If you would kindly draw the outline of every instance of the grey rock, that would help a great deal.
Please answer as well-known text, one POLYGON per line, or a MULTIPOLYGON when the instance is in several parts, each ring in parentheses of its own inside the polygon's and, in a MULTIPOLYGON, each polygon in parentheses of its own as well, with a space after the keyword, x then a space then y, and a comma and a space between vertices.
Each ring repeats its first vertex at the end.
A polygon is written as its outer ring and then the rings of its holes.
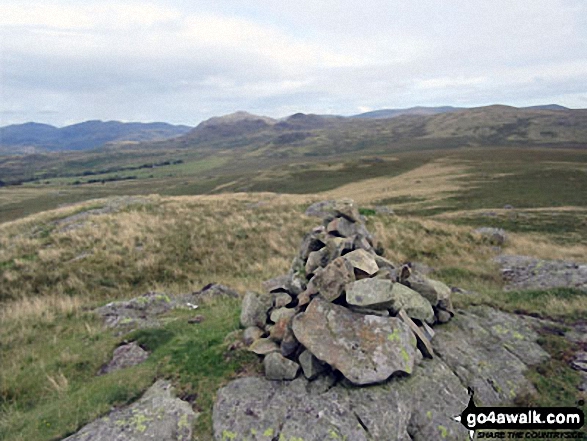
POLYGON ((283 356, 280 353, 274 352, 266 356, 263 361, 265 374, 266 378, 270 380, 293 380, 297 375, 301 367, 295 362, 283 356))
POLYGON ((394 270, 396 269, 397 265, 381 256, 377 255, 374 255, 373 257, 379 269, 383 269, 394 270))
POLYGON ((311 252, 317 251, 325 246, 325 228, 321 226, 321 229, 313 231, 307 234, 302 241, 299 251, 298 255, 302 262, 307 260, 311 252))
POLYGON ((332 262, 322 271, 314 276, 310 284, 320 293, 320 295, 329 301, 334 301, 342 295, 346 284, 354 281, 355 277, 352 265, 343 257, 339 257, 332 262))
POLYGON ((272 293, 282 292, 287 293, 289 292, 289 284, 290 278, 288 274, 286 274, 264 281, 262 284, 263 287, 267 292, 272 293))
POLYGON ((245 345, 249 346, 254 342, 262 337, 264 333, 264 331, 256 326, 250 326, 252 327, 248 327, 244 330, 243 337, 243 341, 245 345))
POLYGON ((329 261, 329 254, 327 248, 323 248, 319 250, 311 252, 309 255, 305 265, 305 273, 307 278, 316 273, 316 270, 327 265, 329 261))
POLYGON ((312 354, 308 350, 304 350, 299 356, 298 360, 303 372, 304 376, 308 379, 313 380, 317 377, 328 368, 323 364, 312 354))
POLYGON ((205 303, 216 300, 220 298, 232 298, 237 299, 241 297, 239 293, 231 288, 222 284, 210 283, 205 286, 199 291, 194 292, 190 295, 185 297, 185 301, 198 304, 201 303, 205 303))
POLYGON ((159 325, 157 317, 162 314, 181 305, 177 300, 164 293, 154 292, 150 292, 141 296, 125 301, 118 301, 109 303, 94 310, 98 315, 102 317, 107 327, 114 328, 119 328, 123 330, 130 330, 138 328, 155 327, 159 325))
POLYGON ((280 345, 280 353, 285 357, 290 357, 294 355, 298 349, 300 345, 293 332, 291 328, 289 327, 285 329, 285 333, 280 345))
POLYGON ((410 288, 416 291, 429 301, 432 306, 439 307, 452 313, 451 293, 451 289, 446 285, 440 281, 434 280, 420 274, 414 272, 409 279, 410 288))
POLYGON ((343 257, 352 265, 355 270, 358 270, 370 276, 376 273, 379 269, 374 257, 364 249, 358 249, 347 254, 343 257))
POLYGON ((453 315, 447 311, 439 309, 435 311, 435 314, 436 322, 441 323, 441 324, 448 323, 451 319, 453 315))
POLYGON ((506 242, 507 236, 504 230, 500 228, 486 227, 482 227, 473 231, 480 235, 494 245, 501 246, 506 242))
POLYGON ((259 355, 265 355, 269 354, 273 352, 279 352, 280 348, 274 341, 268 338, 259 338, 252 343, 249 347, 248 350, 255 353, 259 355))
POLYGON ((114 351, 113 356, 111 361, 100 369, 99 375, 106 374, 118 370, 134 366, 143 363, 149 357, 149 353, 143 349, 135 342, 133 342, 117 347, 114 351))
POLYGON ((502 255, 495 258, 495 261, 500 265, 503 278, 507 283, 505 290, 544 289, 566 287, 587 290, 587 264, 568 261, 556 260, 543 260, 525 256, 514 256, 502 255))
POLYGON ((136 402, 129 406, 115 410, 106 416, 95 421, 85 426, 76 433, 63 441, 142 441, 147 440, 170 441, 188 441, 192 439, 193 425, 197 415, 188 403, 173 396, 170 384, 160 379, 136 402))
POLYGON ((263 328, 265 325, 267 318, 267 314, 273 303, 271 296, 267 294, 260 294, 250 291, 245 294, 242 304, 240 319, 241 325, 244 327, 256 326, 263 328))
POLYGON ((436 333, 435 332, 432 327, 431 327, 426 323, 424 321, 420 327, 420 328, 422 332, 430 342, 434 337, 436 333))
POLYGON ((456 315, 450 324, 438 328, 433 344, 436 353, 456 374, 466 386, 473 388, 478 405, 490 406, 510 402, 519 394, 535 391, 532 385, 524 376, 527 366, 540 363, 549 358, 548 354, 536 343, 538 335, 526 319, 520 316, 504 313, 488 307, 473 307, 456 315))
POLYGON ((244 441, 271 441, 276 439, 314 441, 342 439, 357 441, 368 441, 369 436, 359 423, 351 408, 347 392, 340 388, 331 388, 324 392, 311 393, 314 382, 310 383, 301 377, 291 381, 279 382, 253 377, 234 380, 219 391, 213 412, 213 422, 214 436, 217 441, 225 440, 244 441))
POLYGON ((321 218, 333 218, 341 216, 353 222, 357 222, 360 220, 360 216, 357 205, 351 200, 345 199, 347 200, 327 200, 314 203, 308 207, 305 213, 308 216, 313 216, 321 218))
POLYGON ((270 316, 270 320, 275 323, 279 321, 284 319, 288 321, 295 315, 295 311, 294 309, 282 307, 282 308, 275 309, 271 312, 270 316))
POLYGON ((292 328, 298 341, 320 360, 339 370, 352 383, 362 385, 384 381, 395 373, 409 373, 413 372, 416 347, 416 340, 407 326, 400 319, 357 314, 341 306, 330 303, 317 296, 310 304, 304 313, 299 314, 293 319, 292 328))
POLYGON ((293 299, 290 295, 284 292, 279 292, 274 295, 274 301, 273 303, 275 308, 279 308, 284 307, 291 303, 293 299))
POLYGON ((417 340, 417 346, 420 351, 424 357, 430 358, 434 358, 434 351, 432 346, 431 341, 422 331, 411 319, 406 313, 403 309, 399 311, 398 316, 402 321, 408 325, 410 329, 414 334, 417 340))
POLYGON ((366 441, 409 441, 413 439, 419 441, 467 440, 467 433, 464 427, 454 421, 451 416, 460 414, 467 404, 468 398, 467 392, 453 372, 440 362, 426 362, 412 377, 397 379, 385 384, 360 388, 328 383, 323 387, 321 383, 331 381, 327 376, 311 382, 303 378, 288 382, 275 382, 253 377, 235 380, 219 391, 213 414, 214 438, 219 441, 225 437, 236 441, 284 439, 288 440, 321 441, 331 439, 366 441))
POLYGON ((214 433, 216 440, 222 440, 224 435, 232 436, 234 440, 263 440, 300 438, 306 441, 333 439, 388 441, 436 441, 469 439, 464 427, 451 418, 466 409, 468 401, 467 386, 473 386, 478 405, 511 405, 514 397, 532 386, 524 376, 527 366, 544 361, 547 356, 536 342, 538 335, 532 328, 534 322, 526 317, 503 313, 487 307, 476 307, 466 312, 459 312, 449 324, 438 329, 434 342, 437 357, 431 360, 424 360, 410 376, 393 378, 384 384, 360 387, 339 383, 334 385, 332 377, 324 375, 310 383, 302 376, 291 382, 274 382, 259 378, 244 378, 233 381, 219 391, 213 414, 214 433))
POLYGON ((326 231, 331 234, 343 237, 350 237, 356 234, 357 230, 357 224, 343 217, 339 217, 332 220, 326 227, 326 231))
POLYGON ((583 351, 581 351, 576 353, 574 358, 571 363, 571 366, 575 369, 581 371, 587 372, 587 352, 583 351))
POLYGON ((394 313, 398 313, 403 308, 410 317, 430 323, 434 323, 434 312, 429 302, 418 293, 403 285, 389 280, 375 278, 373 279, 364 279, 347 284, 346 289, 346 300, 348 304, 364 308, 381 309, 388 309, 394 313))
POLYGON ((346 301, 349 305, 361 308, 376 309, 386 310, 392 306, 393 302, 392 290, 394 284, 389 280, 375 278, 371 279, 364 279, 352 282, 346 285, 345 289, 346 293, 346 301))
POLYGON ((431 324, 434 322, 434 310, 428 301, 417 292, 398 283, 394 283, 391 294, 393 302, 389 308, 391 312, 396 313, 400 311, 398 310, 404 309, 408 316, 431 324))

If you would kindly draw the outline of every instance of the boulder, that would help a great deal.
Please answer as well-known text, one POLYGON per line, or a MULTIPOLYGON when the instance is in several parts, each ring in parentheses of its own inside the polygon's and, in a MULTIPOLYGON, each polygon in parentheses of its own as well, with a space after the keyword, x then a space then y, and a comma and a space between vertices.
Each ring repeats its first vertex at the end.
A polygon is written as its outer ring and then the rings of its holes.
POLYGON ((311 282, 311 284, 320 294, 325 299, 332 302, 341 296, 347 283, 353 282, 355 278, 352 265, 343 257, 339 257, 332 262, 322 271, 315 275, 311 282))
POLYGON ((308 278, 312 275, 316 273, 316 270, 327 265, 329 261, 329 254, 327 248, 323 248, 319 250, 311 252, 309 255, 305 265, 305 273, 308 278))
POLYGON ((339 370, 352 383, 361 385, 381 382, 386 380, 392 375, 398 373, 412 373, 416 351, 416 340, 407 326, 401 320, 354 313, 339 305, 335 305, 317 297, 310 304, 304 313, 299 314, 293 319, 292 328, 298 341, 320 360, 339 370))
POLYGON ((328 233, 336 236, 348 238, 356 234, 357 230, 357 224, 343 217, 339 217, 334 219, 327 225, 326 230, 328 233))
POLYGON ((325 228, 321 227, 320 229, 312 231, 305 236, 300 247, 298 255, 301 260, 306 261, 310 253, 319 250, 325 246, 324 236, 325 234, 325 228))
POLYGON ((304 350, 299 356, 298 360, 301 367, 304 375, 307 379, 312 380, 325 371, 326 371, 327 367, 323 364, 312 354, 308 350, 304 350))
POLYGON ((275 309, 271 312, 270 316, 270 320, 274 323, 276 323, 281 320, 285 320, 289 322, 294 315, 295 315, 295 311, 294 309, 282 307, 282 308, 275 309))
POLYGON ((271 320, 275 322, 275 325, 271 329, 270 334, 270 338, 275 341, 281 342, 285 336, 287 330, 290 325, 292 319, 295 314, 295 310, 286 308, 279 308, 281 309, 274 310, 271 314, 271 320))
POLYGON ((249 347, 248 350, 256 354, 261 355, 266 355, 270 353, 279 351, 280 347, 272 340, 269 338, 259 338, 252 343, 249 347))
POLYGON ((262 283, 263 287, 267 292, 272 293, 279 293, 277 292, 289 293, 290 276, 286 274, 267 280, 262 283))
POLYGON ((348 304, 362 308, 381 309, 389 309, 392 313, 397 314, 401 309, 405 310, 409 317, 430 323, 434 323, 434 311, 429 302, 416 292, 405 286, 385 279, 374 278, 372 279, 364 279, 350 283, 346 287, 346 300, 348 304))
POLYGON ((63 441, 142 441, 147 440, 170 441, 183 441, 192 439, 193 425, 197 415, 193 410, 189 403, 173 396, 171 385, 167 381, 159 380, 137 401, 131 405, 114 410, 107 415, 85 426, 76 433, 68 437, 63 441))
POLYGON ((290 327, 285 330, 284 336, 281 342, 280 347, 280 353, 285 357, 290 357, 294 355, 300 346, 299 343, 290 327))
POLYGON ((113 356, 111 361, 100 369, 99 374, 100 375, 106 374, 118 370, 134 366, 144 362, 149 357, 149 353, 143 349, 135 342, 130 342, 132 343, 125 344, 118 347, 114 350, 113 356))
POLYGON ((451 289, 446 285, 440 281, 434 280, 417 273, 413 273, 409 280, 409 286, 429 301, 432 306, 440 308, 452 313, 454 312, 452 307, 451 296, 451 289))
POLYGON ((286 306, 292 302, 292 297, 288 294, 284 292, 279 292, 274 295, 274 299, 273 304, 275 308, 281 308, 286 306))
POLYGON ((360 308, 386 310, 394 304, 392 293, 394 283, 389 280, 374 278, 372 279, 364 279, 352 282, 346 285, 345 289, 346 293, 346 301, 349 305, 360 308))
POLYGON ((354 269, 364 273, 370 276, 376 273, 379 269, 374 257, 364 249, 358 249, 347 254, 343 257, 352 265, 354 269))
POLYGON ((254 342, 262 337, 264 333, 264 331, 256 326, 250 326, 252 327, 248 327, 244 330, 243 337, 243 341, 245 345, 249 346, 254 342))
POLYGON ((314 203, 308 207, 305 213, 308 216, 313 216, 321 218, 333 218, 341 216, 345 217, 348 221, 357 222, 360 220, 360 216, 357 205, 351 200, 327 200, 314 203))
POLYGON ((263 328, 266 322, 268 310, 271 308, 273 301, 270 295, 264 294, 260 294, 250 291, 245 294, 242 304, 240 319, 241 324, 243 327, 258 326, 259 328, 263 328))
POLYGON ((266 378, 270 380, 293 380, 298 374, 300 367, 298 364, 276 352, 272 352, 264 358, 264 369, 266 378))

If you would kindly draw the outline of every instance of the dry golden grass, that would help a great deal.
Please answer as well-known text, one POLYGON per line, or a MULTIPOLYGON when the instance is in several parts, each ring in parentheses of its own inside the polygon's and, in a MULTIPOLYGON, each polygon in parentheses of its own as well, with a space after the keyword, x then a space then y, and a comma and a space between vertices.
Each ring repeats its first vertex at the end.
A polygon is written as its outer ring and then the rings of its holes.
POLYGON ((351 198, 359 203, 368 204, 382 199, 407 196, 417 198, 426 198, 429 203, 457 192, 464 184, 456 179, 467 176, 467 167, 463 165, 456 165, 445 160, 437 160, 395 177, 389 178, 375 178, 349 184, 320 194, 320 198, 351 198))

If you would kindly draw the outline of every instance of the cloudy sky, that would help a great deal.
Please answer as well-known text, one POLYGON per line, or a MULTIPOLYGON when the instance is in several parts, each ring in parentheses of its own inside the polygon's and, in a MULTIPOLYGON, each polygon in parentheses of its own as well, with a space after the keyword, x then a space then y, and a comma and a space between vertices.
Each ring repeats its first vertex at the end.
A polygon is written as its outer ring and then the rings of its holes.
POLYGON ((98 1, 2 0, 0 7, 0 126, 28 121, 44 122, 60 126, 90 119, 137 121, 163 121, 193 125, 208 117, 242 110, 277 117, 297 112, 349 115, 373 109, 440 105, 473 106, 501 103, 519 106, 556 103, 575 108, 587 108, 587 2, 580 0, 255 0, 98 1))

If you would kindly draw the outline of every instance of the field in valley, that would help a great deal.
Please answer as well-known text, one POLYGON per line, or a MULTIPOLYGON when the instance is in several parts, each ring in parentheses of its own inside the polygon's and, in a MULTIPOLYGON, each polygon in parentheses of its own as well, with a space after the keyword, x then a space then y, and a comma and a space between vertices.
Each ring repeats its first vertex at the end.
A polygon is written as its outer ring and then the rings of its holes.
MULTIPOLYGON (((587 149, 497 147, 436 149, 291 160, 243 158, 170 156, 182 162, 149 168, 100 173, 93 175, 49 178, 0 190, 0 440, 57 440, 112 408, 134 400, 158 377, 168 377, 201 414, 196 423, 200 439, 211 437, 211 407, 217 388, 231 378, 260 369, 252 354, 229 350, 236 337, 225 337, 238 329, 239 302, 234 300, 202 304, 199 311, 206 319, 198 326, 186 323, 193 312, 178 309, 166 314, 162 328, 121 337, 105 329, 90 310, 113 300, 128 299, 152 290, 172 295, 196 291, 208 283, 222 283, 239 291, 260 290, 262 281, 286 272, 305 232, 320 222, 303 214, 309 203, 323 199, 352 198, 358 203, 370 229, 383 244, 386 258, 394 262, 419 262, 434 268, 433 277, 461 290, 453 295, 457 309, 472 304, 488 304, 507 311, 531 314, 556 321, 561 329, 587 318, 587 292, 572 288, 505 292, 500 270, 492 258, 501 253, 586 263, 587 250, 587 149), (104 376, 94 375, 124 339, 134 338, 153 353, 146 363, 104 376), (500 249, 473 230, 480 226, 504 228, 508 236, 500 249), (377 213, 378 206, 392 207, 394 215, 377 213), (86 183, 94 178, 105 182, 86 183)), ((577 349, 554 333, 544 335, 541 342, 554 357, 528 374, 537 387, 538 395, 524 398, 528 404, 576 405, 579 375, 568 366, 569 354, 577 349)))

